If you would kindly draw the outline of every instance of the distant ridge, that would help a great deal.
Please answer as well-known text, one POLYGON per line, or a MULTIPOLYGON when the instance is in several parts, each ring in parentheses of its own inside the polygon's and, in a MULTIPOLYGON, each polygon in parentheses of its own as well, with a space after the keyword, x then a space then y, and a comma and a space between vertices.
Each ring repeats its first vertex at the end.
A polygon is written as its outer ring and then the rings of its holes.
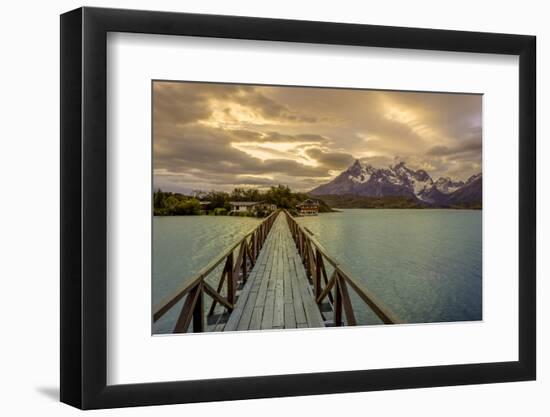
MULTIPOLYGON (((315 188, 308 193, 314 196, 347 196, 349 201, 349 196, 366 197, 377 199, 386 199, 391 198, 395 201, 400 198, 422 206, 448 207, 461 206, 475 208, 481 208, 482 198, 482 177, 481 173, 472 176, 466 181, 455 181, 448 177, 441 177, 435 181, 431 177, 425 170, 412 170, 403 162, 384 168, 375 168, 369 165, 363 166, 357 159, 355 162, 331 181, 315 188)), ((331 197, 331 201, 338 200, 331 197)))

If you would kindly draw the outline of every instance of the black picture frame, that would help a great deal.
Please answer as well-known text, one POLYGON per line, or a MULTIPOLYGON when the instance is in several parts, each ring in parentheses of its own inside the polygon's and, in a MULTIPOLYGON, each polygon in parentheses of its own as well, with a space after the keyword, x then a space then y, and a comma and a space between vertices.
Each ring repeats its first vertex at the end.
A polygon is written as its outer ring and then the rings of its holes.
POLYGON ((79 408, 88 409, 321 394, 532 380, 536 378, 536 41, 534 36, 303 21, 84 7, 61 15, 61 310, 61 401, 79 408), (107 284, 107 124, 106 95, 107 91, 106 50, 108 32, 120 32, 328 44, 517 55, 519 62, 519 361, 336 372, 120 385, 107 386, 107 284))

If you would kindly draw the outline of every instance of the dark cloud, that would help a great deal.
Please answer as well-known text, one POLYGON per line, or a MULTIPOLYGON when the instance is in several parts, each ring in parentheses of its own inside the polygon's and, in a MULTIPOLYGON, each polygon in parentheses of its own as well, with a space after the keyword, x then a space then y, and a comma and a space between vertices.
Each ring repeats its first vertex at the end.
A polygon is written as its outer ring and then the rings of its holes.
POLYGON ((176 82, 166 82, 158 81, 153 83, 153 111, 155 120, 161 123, 168 122, 184 124, 206 119, 213 114, 212 100, 228 103, 220 110, 231 117, 239 117, 233 113, 232 103, 243 106, 263 117, 272 121, 281 122, 315 123, 318 119, 314 115, 304 114, 297 109, 293 109, 270 98, 261 92, 261 87, 243 85, 176 82))
POLYGON ((427 155, 436 156, 454 156, 463 154, 468 153, 473 153, 477 155, 481 155, 482 145, 481 140, 469 140, 459 144, 457 146, 451 147, 439 145, 434 146, 428 150, 427 155))
POLYGON ((451 176, 464 180, 481 169, 481 95, 394 92, 365 90, 282 87, 176 82, 153 82, 153 133, 155 184, 170 189, 229 189, 235 186, 264 187, 281 182, 300 190, 307 190, 330 179, 335 173, 346 168, 356 158, 376 166, 386 166, 394 162, 397 156, 413 167, 425 169, 433 176, 451 176))
POLYGON ((315 134, 299 134, 297 135, 283 134, 274 131, 260 132, 239 129, 228 131, 234 141, 248 142, 252 141, 261 143, 262 142, 282 142, 286 143, 293 142, 322 143, 328 142, 328 138, 315 134))
POLYGON ((333 170, 342 170, 348 167, 354 161, 354 157, 349 154, 341 152, 327 152, 322 150, 318 148, 309 148, 305 151, 307 155, 328 169, 333 170))
POLYGON ((427 155, 438 156, 444 155, 448 155, 452 152, 451 151, 447 146, 439 145, 435 145, 437 146, 434 146, 428 150, 427 155))
POLYGON ((153 113, 155 122, 163 124, 168 123, 185 124, 194 122, 208 118, 212 113, 208 100, 215 96, 219 99, 228 99, 241 91, 241 87, 234 85, 211 85, 206 92, 202 84, 196 83, 153 82, 153 113))
POLYGON ((246 94, 244 94, 234 97, 236 102, 242 105, 248 106, 259 111, 260 114, 267 118, 282 121, 314 123, 318 119, 312 115, 305 115, 296 110, 292 110, 287 106, 280 103, 266 96, 260 92, 262 90, 258 87, 250 87, 246 94))
POLYGON ((212 173, 217 176, 221 176, 229 174, 245 174, 260 175, 272 173, 283 173, 296 176, 328 176, 328 170, 324 167, 314 167, 304 165, 292 160, 284 159, 271 159, 263 161, 235 148, 231 144, 231 135, 219 130, 197 126, 184 128, 163 129, 163 135, 159 134, 154 145, 154 169, 162 169, 172 172, 185 172, 193 169, 212 173))

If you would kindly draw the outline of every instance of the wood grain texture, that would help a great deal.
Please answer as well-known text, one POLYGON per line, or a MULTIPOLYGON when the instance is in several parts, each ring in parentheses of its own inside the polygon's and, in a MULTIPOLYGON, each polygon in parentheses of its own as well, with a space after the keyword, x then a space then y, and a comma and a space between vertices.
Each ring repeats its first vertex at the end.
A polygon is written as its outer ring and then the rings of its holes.
POLYGON ((313 291, 308 281, 305 270, 283 213, 277 217, 253 268, 224 329, 224 331, 245 330, 284 329, 302 327, 324 327, 324 322, 313 295, 313 291))

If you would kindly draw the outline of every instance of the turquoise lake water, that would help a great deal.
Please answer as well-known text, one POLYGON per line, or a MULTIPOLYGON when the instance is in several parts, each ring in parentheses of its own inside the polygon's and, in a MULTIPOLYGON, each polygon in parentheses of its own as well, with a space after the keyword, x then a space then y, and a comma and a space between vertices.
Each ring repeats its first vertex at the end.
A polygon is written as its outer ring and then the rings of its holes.
MULTIPOLYGON (((260 223, 260 219, 244 217, 214 216, 154 216, 153 221, 153 259, 152 302, 155 305, 205 266, 214 258, 260 223)), ((182 301, 153 325, 153 333, 169 333, 173 329, 182 301)), ((220 274, 212 273, 209 282, 216 284, 220 274)), ((210 299, 206 304, 210 306, 210 299)))
MULTIPOLYGON (((482 320, 482 212, 471 210, 411 210, 351 209, 298 219, 346 270, 373 293, 405 322, 417 323, 482 320)), ((215 256, 259 223, 258 219, 220 216, 181 216, 177 217, 153 217, 153 305, 158 302, 204 266, 215 256)), ((352 292, 357 319, 360 324, 374 324, 380 322, 352 292)), ((173 309, 153 326, 153 333, 169 333, 177 317, 177 309, 173 309)))
MULTIPOLYGON (((410 323, 482 320, 482 212, 471 210, 376 210, 350 209, 335 213, 324 214, 314 217, 299 218, 299 222, 313 232, 316 238, 357 280, 361 282, 404 321, 410 323)), ((359 308, 361 321, 365 323, 376 323, 377 319, 368 310, 359 308)), ((353 303, 358 307, 363 304, 353 303)))

